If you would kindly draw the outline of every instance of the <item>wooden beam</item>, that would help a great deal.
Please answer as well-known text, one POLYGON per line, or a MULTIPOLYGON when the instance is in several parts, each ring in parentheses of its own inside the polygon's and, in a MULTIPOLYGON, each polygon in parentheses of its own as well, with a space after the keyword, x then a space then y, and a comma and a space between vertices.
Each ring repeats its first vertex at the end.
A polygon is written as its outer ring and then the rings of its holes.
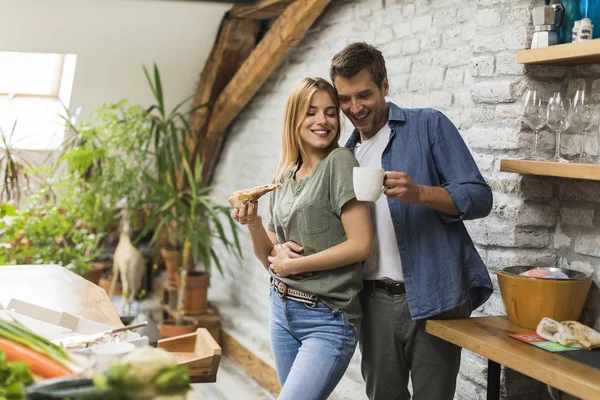
POLYGON ((206 181, 210 181, 224 141, 226 129, 233 120, 237 116, 281 62, 287 54, 304 36, 309 28, 330 2, 330 0, 297 0, 291 4, 287 8, 275 22, 219 96, 215 104, 207 129, 206 140, 203 144, 204 176, 206 181))
MULTIPOLYGON (((201 73, 193 104, 194 108, 209 102, 214 102, 225 87, 255 47, 260 26, 260 21, 233 19, 224 19, 222 23, 214 46, 201 73)), ((205 126, 211 114, 212 108, 205 107, 197 110, 190 117, 190 125, 192 132, 192 136, 187 144, 190 149, 194 148, 199 137, 203 135, 205 126)))
POLYGON ((260 4, 253 6, 243 6, 239 5, 232 8, 229 13, 229 16, 236 18, 241 18, 261 20, 266 20, 274 18, 280 15, 293 0, 263 0, 260 4))

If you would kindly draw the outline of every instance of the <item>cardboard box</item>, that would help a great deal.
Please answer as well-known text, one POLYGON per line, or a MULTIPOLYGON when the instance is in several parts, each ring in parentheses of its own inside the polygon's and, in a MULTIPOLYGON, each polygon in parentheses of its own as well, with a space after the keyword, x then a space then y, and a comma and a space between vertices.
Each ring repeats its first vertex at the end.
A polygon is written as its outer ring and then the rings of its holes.
MULTIPOLYGON (((8 320, 15 319, 34 332, 56 343, 68 338, 76 336, 91 335, 113 329, 111 326, 77 317, 69 313, 52 310, 44 307, 39 306, 17 299, 11 299, 4 311, 0 303, 0 318, 8 320)), ((148 346, 148 337, 140 335, 134 332, 127 331, 118 334, 120 341, 125 341, 133 343, 137 347, 148 346)))

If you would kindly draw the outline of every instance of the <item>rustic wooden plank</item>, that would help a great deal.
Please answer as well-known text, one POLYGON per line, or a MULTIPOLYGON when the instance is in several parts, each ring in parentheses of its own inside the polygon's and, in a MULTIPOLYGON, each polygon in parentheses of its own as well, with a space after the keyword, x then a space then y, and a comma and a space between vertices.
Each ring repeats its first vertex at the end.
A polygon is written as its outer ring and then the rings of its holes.
POLYGON ((309 28, 330 2, 330 0, 298 0, 290 4, 275 22, 219 96, 215 104, 207 129, 206 140, 203 144, 204 174, 206 181, 210 180, 217 162, 225 136, 225 130, 255 94, 273 71, 277 69, 283 59, 292 48, 303 38, 309 28))
POLYGON ((596 164, 568 163, 562 163, 545 161, 521 160, 501 159, 500 171, 505 172, 511 172, 525 174, 548 176, 570 178, 592 180, 600 180, 600 165, 596 164))
POLYGON ((243 368, 247 374, 264 388, 275 396, 277 396, 281 390, 275 369, 264 361, 250 350, 224 331, 222 336, 223 340, 221 345, 223 353, 237 364, 243 368))
POLYGON ((426 324, 426 331, 431 334, 496 362, 500 364, 583 399, 600 399, 600 370, 595 368, 509 337, 508 333, 531 333, 531 329, 522 328, 511 324, 506 316, 493 316, 451 320, 428 320, 426 324))
POLYGON ((229 15, 236 18, 246 18, 260 20, 266 20, 274 18, 280 15, 293 0, 263 0, 260 4, 252 6, 247 6, 239 5, 235 6, 230 10, 229 15))
POLYGON ((520 64, 537 64, 560 65, 575 65, 593 63, 600 63, 600 39, 594 39, 580 42, 549 46, 544 48, 521 50, 517 52, 517 62, 520 64))
MULTIPOLYGON (((214 46, 201 73, 193 104, 194 108, 209 102, 214 102, 223 89, 229 82, 256 45, 260 25, 260 21, 233 19, 224 19, 222 23, 214 46)), ((190 117, 190 127, 193 133, 192 138, 187 142, 188 148, 194 148, 198 137, 203 136, 203 130, 211 114, 212 109, 204 107, 197 110, 190 117)))

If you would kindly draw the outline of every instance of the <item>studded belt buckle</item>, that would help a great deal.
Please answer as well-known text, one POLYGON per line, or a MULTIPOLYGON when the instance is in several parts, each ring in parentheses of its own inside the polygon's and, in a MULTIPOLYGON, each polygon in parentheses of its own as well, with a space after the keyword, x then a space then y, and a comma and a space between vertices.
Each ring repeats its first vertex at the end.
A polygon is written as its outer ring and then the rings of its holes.
POLYGON ((277 280, 276 283, 276 287, 278 292, 278 296, 281 298, 283 298, 287 295, 287 291, 288 287, 287 286, 284 282, 277 280))

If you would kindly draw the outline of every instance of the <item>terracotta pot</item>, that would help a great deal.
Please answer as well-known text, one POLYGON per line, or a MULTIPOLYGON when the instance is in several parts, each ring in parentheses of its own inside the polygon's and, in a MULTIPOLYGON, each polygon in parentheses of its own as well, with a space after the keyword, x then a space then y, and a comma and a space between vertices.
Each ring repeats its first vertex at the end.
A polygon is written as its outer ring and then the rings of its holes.
POLYGON ((184 308, 183 313, 186 315, 193 315, 204 314, 207 309, 207 301, 208 277, 203 272, 192 271, 187 275, 186 286, 186 291, 184 299, 184 308))
MULTIPOLYGON (((105 277, 103 276, 100 278, 99 285, 102 288, 108 293, 109 292, 111 283, 112 275, 110 275, 105 277)), ((120 282, 116 282, 115 287, 113 294, 113 296, 121 296, 122 294, 122 286, 120 282)))
POLYGON ((166 319, 160 326, 160 333, 162 338, 168 338, 182 335, 195 332, 197 328, 197 322, 188 321, 184 321, 182 325, 176 325, 175 321, 171 319, 166 319))
POLYGON ((179 283, 179 277, 177 273, 179 265, 179 252, 177 251, 168 250, 162 247, 161 252, 161 256, 165 262, 167 273, 167 285, 177 286, 179 283))
POLYGON ((98 285, 102 274, 104 265, 102 263, 96 262, 92 262, 90 263, 91 267, 90 270, 82 275, 82 277, 95 284, 98 285))

